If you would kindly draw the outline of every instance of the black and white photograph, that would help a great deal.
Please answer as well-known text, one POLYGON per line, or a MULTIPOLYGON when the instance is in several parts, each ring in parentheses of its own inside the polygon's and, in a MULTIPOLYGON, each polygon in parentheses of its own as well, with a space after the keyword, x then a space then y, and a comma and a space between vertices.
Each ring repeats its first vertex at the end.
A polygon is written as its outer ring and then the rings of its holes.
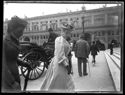
POLYGON ((22 93, 25 92, 34 93, 123 93, 123 53, 124 23, 124 2, 120 1, 90 1, 54 1, 3 1, 3 35, 2 58, 2 66, 1 93, 22 93))

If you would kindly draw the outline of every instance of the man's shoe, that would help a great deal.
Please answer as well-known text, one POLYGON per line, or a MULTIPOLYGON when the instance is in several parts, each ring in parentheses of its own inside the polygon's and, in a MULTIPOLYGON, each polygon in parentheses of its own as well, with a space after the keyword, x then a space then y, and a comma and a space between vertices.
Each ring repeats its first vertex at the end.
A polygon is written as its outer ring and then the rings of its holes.
POLYGON ((84 75, 85 76, 89 74, 87 73, 86 73, 82 75, 84 75))
POLYGON ((82 74, 79 74, 80 77, 82 77, 82 74))

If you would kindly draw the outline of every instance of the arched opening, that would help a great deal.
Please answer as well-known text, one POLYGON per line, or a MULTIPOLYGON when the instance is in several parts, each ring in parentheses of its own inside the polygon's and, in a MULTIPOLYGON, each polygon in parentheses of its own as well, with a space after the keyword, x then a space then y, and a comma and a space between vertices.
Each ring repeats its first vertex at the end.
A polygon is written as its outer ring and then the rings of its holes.
POLYGON ((30 38, 26 36, 24 39, 24 41, 30 42, 30 38))

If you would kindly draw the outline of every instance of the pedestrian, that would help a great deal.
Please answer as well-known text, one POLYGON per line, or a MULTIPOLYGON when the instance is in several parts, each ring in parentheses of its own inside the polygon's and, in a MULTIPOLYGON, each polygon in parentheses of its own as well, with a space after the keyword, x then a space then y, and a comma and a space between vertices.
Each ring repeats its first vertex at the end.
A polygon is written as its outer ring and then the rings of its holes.
POLYGON ((90 49, 91 54, 93 58, 92 62, 94 66, 95 65, 95 61, 96 63, 95 58, 97 54, 97 52, 99 52, 98 46, 97 46, 95 41, 93 41, 91 46, 90 49))
POLYGON ((80 37, 80 38, 76 43, 75 49, 76 47, 75 52, 75 56, 77 57, 78 61, 78 71, 80 78, 82 75, 83 74, 83 76, 84 76, 88 75, 87 70, 87 60, 89 53, 89 45, 87 41, 83 39, 85 38, 83 33, 80 37), (83 62, 83 73, 82 72, 82 65, 81 67, 82 64, 83 62))
POLYGON ((110 48, 110 55, 114 54, 113 53, 113 47, 114 43, 112 42, 111 41, 110 48))
POLYGON ((41 85, 41 90, 50 91, 74 91, 74 84, 71 77, 68 73, 68 69, 67 68, 69 64, 68 55, 71 49, 70 45, 66 40, 67 37, 71 35, 70 31, 71 32, 69 25, 64 25, 64 23, 61 27, 61 31, 60 36, 56 38, 55 42, 55 46, 54 57, 53 57, 48 69, 44 79, 43 82, 42 87, 41 85))
POLYGON ((77 40, 73 40, 73 51, 75 51, 76 41, 77 40))
POLYGON ((28 23, 24 20, 19 18, 20 17, 15 16, 13 17, 12 17, 10 21, 8 23, 8 27, 7 32, 3 40, 3 56, 2 60, 3 58, 2 67, 2 92, 10 92, 14 91, 18 92, 16 91, 21 91, 20 78, 18 70, 17 59, 19 52, 19 39, 23 34, 23 32, 27 24, 28 23))
MULTIPOLYGON (((72 58, 72 53, 71 53, 72 49, 71 49, 71 51, 69 52, 69 54, 68 54, 68 59, 69 59, 69 70, 68 70, 68 74, 73 74, 72 61, 71 59, 72 58)), ((67 39, 66 39, 69 43, 70 44, 71 38, 70 37, 67 37, 67 39)), ((72 47, 71 47, 72 48, 72 47)))

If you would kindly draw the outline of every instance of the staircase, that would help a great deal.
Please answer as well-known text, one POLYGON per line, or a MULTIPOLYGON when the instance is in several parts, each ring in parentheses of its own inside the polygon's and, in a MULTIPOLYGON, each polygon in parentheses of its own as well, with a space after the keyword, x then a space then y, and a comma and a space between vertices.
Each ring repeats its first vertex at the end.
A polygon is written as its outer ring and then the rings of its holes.
POLYGON ((121 76, 122 78, 121 73, 121 69, 122 71, 121 64, 121 53, 120 48, 114 48, 113 51, 113 55, 110 55, 110 50, 108 49, 104 51, 105 56, 110 70, 113 81, 116 89, 116 91, 121 91, 121 84, 120 86, 121 82, 121 76))

